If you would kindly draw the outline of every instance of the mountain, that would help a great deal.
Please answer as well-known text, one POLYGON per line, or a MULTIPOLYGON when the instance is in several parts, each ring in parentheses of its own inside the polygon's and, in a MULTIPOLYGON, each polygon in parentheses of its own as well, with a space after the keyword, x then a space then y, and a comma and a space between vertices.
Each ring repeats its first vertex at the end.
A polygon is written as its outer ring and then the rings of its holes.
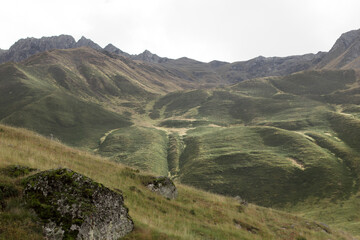
MULTIPOLYGON (((97 50, 87 47, 64 49, 54 49, 36 54, 20 62, 8 62, 0 65, 0 123, 27 128, 70 145, 90 151, 114 161, 159 175, 166 175, 180 182, 212 192, 233 197, 237 196, 260 205, 284 210, 324 222, 359 235, 360 211, 358 203, 360 178, 360 107, 360 84, 357 69, 351 69, 357 58, 342 67, 331 66, 334 60, 341 62, 344 56, 354 50, 357 41, 355 36, 337 55, 332 50, 328 53, 309 54, 282 58, 256 58, 245 62, 229 63, 217 61, 206 63, 187 58, 161 60, 149 52, 143 55, 143 60, 136 60, 116 53, 118 48, 109 46, 107 50, 97 50), (323 59, 334 59, 322 66, 323 59)), ((339 45, 342 41, 338 40, 334 46, 339 45)))
POLYGON ((334 45, 331 49, 319 63, 316 68, 346 69, 360 69, 360 29, 356 30, 350 31, 343 34, 337 40, 334 45))
POLYGON ((94 148, 101 136, 109 130, 131 125, 130 115, 136 116, 145 111, 146 104, 160 95, 172 91, 200 87, 201 83, 182 79, 168 71, 163 66, 152 66, 142 62, 135 62, 130 59, 122 57, 112 57, 91 48, 79 48, 63 50, 53 50, 35 55, 20 63, 10 62, 0 65, 0 122, 6 123, 35 130, 44 135, 54 135, 62 141, 75 146, 94 148))
POLYGON ((322 59, 325 54, 326 53, 320 52, 316 54, 308 54, 296 56, 282 57, 270 57, 266 58, 261 56, 247 61, 240 62, 236 62, 229 64, 223 64, 215 69, 223 78, 227 78, 231 82, 238 82, 243 80, 261 77, 272 76, 283 76, 288 75, 293 73, 310 69, 318 62, 322 59))
POLYGON ((76 43, 74 47, 72 48, 85 47, 89 47, 96 50, 102 50, 102 48, 97 44, 91 40, 86 38, 83 35, 76 43))
POLYGON ((171 59, 154 54, 147 50, 137 55, 131 55, 123 51, 111 44, 109 44, 103 49, 91 40, 83 37, 76 42, 73 37, 66 35, 59 35, 61 36, 45 37, 38 39, 32 38, 22 39, 15 43, 11 48, 0 55, 0 62, 14 61, 18 62, 27 58, 35 54, 54 49, 65 49, 81 47, 89 47, 99 51, 105 51, 117 55, 146 63, 156 64, 171 70, 172 74, 178 77, 194 81, 201 79, 200 82, 212 82, 211 86, 215 86, 217 81, 221 84, 235 83, 240 81, 257 77, 274 76, 282 76, 296 72, 309 69, 322 59, 325 53, 311 54, 306 54, 301 56, 279 57, 266 58, 260 57, 247 61, 231 63, 222 62, 218 66, 219 61, 215 61, 208 63, 204 63, 187 58, 171 59), (197 66, 194 68, 194 63, 197 66))
MULTIPOLYGON (((33 195, 31 204, 37 206, 39 211, 44 210, 40 218, 24 206, 24 201, 21 194, 24 188, 21 184, 23 178, 37 173, 33 171, 29 173, 29 169, 40 171, 62 167, 71 169, 90 178, 99 183, 100 187, 106 187, 120 193, 124 196, 124 202, 135 225, 134 231, 123 238, 129 240, 164 240, 177 239, 181 240, 220 239, 275 239, 279 240, 292 239, 336 239, 351 240, 355 238, 349 234, 320 222, 310 220, 280 211, 261 207, 247 203, 239 198, 221 196, 205 192, 176 182, 178 197, 172 200, 168 200, 148 189, 143 182, 151 178, 147 173, 115 163, 91 154, 74 149, 43 137, 24 129, 18 129, 0 125, 0 151, 1 155, 0 168, 1 209, 0 216, 0 239, 25 239, 34 240, 43 239, 40 219, 48 217, 53 221, 65 220, 52 212, 46 204, 39 204, 39 200, 33 195)), ((78 200, 70 198, 69 203, 62 203, 76 205, 78 200)), ((85 189, 88 197, 90 189, 88 182, 85 189)), ((61 175, 56 175, 63 181, 69 179, 61 175)), ((89 204, 79 205, 83 208, 88 208, 89 204)), ((48 192, 50 198, 53 192, 48 192)), ((73 196, 73 192, 67 193, 73 196)))
POLYGON ((47 51, 53 49, 64 49, 73 48, 76 43, 73 37, 68 35, 61 35, 54 37, 43 37, 39 39, 31 38, 21 39, 11 46, 9 50, 0 56, 0 63, 9 61, 13 61, 18 62, 27 58, 37 53, 47 51))
POLYGON ((130 57, 131 55, 125 52, 124 52, 118 48, 111 44, 108 44, 104 49, 105 51, 115 54, 127 57, 130 57))
POLYGON ((169 60, 168 58, 164 58, 160 57, 155 54, 154 54, 147 50, 146 49, 143 53, 136 55, 132 56, 132 59, 135 60, 139 60, 152 63, 161 63, 165 62, 169 60))
POLYGON ((102 48, 98 45, 89 39, 83 37, 76 42, 72 36, 66 35, 62 35, 58 36, 48 37, 43 37, 39 39, 35 38, 31 38, 21 39, 12 45, 9 50, 4 50, 0 51, 0 63, 10 61, 19 62, 28 58, 33 55, 55 49, 66 49, 82 47, 88 47, 92 48, 96 50, 102 50, 102 48))

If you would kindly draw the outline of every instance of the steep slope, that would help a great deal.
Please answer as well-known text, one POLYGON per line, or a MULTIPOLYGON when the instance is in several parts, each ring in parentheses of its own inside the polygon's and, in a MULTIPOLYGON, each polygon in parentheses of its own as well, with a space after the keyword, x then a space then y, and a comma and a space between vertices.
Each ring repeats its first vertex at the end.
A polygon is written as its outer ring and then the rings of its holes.
POLYGON ((24 129, 16 129, 0 124, 0 189, 5 194, 1 196, 1 200, 5 207, 0 210, 0 239, 41 239, 41 229, 36 225, 38 218, 22 204, 21 195, 22 188, 20 184, 21 177, 11 178, 8 174, 6 167, 13 165, 20 165, 41 170, 56 168, 60 166, 72 169, 116 191, 121 191, 124 197, 124 201, 135 224, 135 230, 124 239, 189 239, 193 240, 202 239, 310 239, 318 240, 323 239, 343 240, 356 239, 351 235, 330 227, 325 224, 302 218, 282 212, 253 205, 241 203, 236 199, 212 194, 182 185, 177 182, 178 196, 176 200, 168 200, 148 190, 141 182, 149 177, 146 173, 117 164, 81 151, 70 148, 35 134, 24 129))
POLYGON ((316 67, 318 68, 337 69, 360 69, 360 29, 357 30, 350 31, 341 35, 329 52, 323 58, 316 67))
POLYGON ((125 117, 105 109, 98 104, 86 101, 77 96, 63 90, 51 82, 51 78, 41 78, 37 77, 38 72, 30 71, 25 66, 21 66, 11 63, 0 66, 0 87, 1 91, 0 98, 1 105, 0 109, 0 121, 3 123, 8 123, 12 125, 26 127, 48 136, 52 136, 70 144, 81 147, 89 147, 94 145, 104 132, 114 128, 124 127, 131 125, 130 121, 125 117))

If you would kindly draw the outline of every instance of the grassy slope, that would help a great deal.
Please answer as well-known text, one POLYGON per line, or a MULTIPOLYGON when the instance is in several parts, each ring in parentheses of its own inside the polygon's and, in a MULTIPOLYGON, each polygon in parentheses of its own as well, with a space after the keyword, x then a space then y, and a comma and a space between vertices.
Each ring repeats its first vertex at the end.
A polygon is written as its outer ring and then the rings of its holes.
MULTIPOLYGON (((171 172, 185 182, 220 193, 232 195, 240 194, 252 201, 270 206, 294 204, 305 198, 328 201, 341 201, 345 204, 346 198, 357 192, 358 183, 358 137, 360 112, 357 106, 360 102, 359 88, 353 71, 328 71, 300 73, 285 77, 277 77, 245 81, 230 87, 208 90, 197 90, 171 93, 159 98, 154 102, 150 100, 157 94, 184 87, 196 87, 191 80, 184 81, 162 69, 142 63, 113 58, 89 49, 75 49, 49 52, 35 56, 21 64, 4 64, 0 66, 0 113, 1 121, 33 129, 45 135, 53 134, 57 138, 73 145, 89 148, 98 148, 100 153, 126 163, 165 175, 169 165, 171 172), (99 138, 111 130, 117 130, 110 133, 98 147, 99 138), (130 116, 137 126, 129 129, 122 128, 130 125, 130 116), (180 135, 174 139, 170 137, 172 132, 180 135), (169 138, 162 132, 156 129, 164 130, 169 138), (149 140, 157 140, 154 145, 149 140)), ((309 216, 320 216, 319 211, 312 211, 309 216)), ((356 225, 358 219, 352 217, 350 223, 356 225)), ((357 227, 350 227, 353 232, 357 227)))
POLYGON ((168 140, 164 132, 156 129, 140 127, 131 127, 117 130, 110 133, 100 145, 98 151, 104 156, 109 156, 116 161, 142 169, 147 169, 152 172, 166 176, 168 174, 167 151, 168 140))
POLYGON ((184 93, 180 92, 169 94, 157 100, 150 115, 159 126, 170 132, 182 127, 187 133, 180 140, 185 148, 180 150, 178 178, 183 182, 215 192, 234 196, 238 195, 263 205, 270 206, 284 207, 318 219, 330 220, 334 224, 358 233, 359 214, 349 211, 357 208, 354 202, 358 193, 360 165, 358 142, 359 120, 358 96, 359 88, 353 71, 314 71, 300 73, 285 77, 275 77, 245 81, 228 88, 209 90, 196 90, 184 93), (340 218, 339 211, 332 211, 337 206, 349 206, 340 218), (155 111, 157 116, 152 116, 155 111))
MULTIPOLYGON (((113 189, 121 189, 125 197, 125 202, 135 223, 135 230, 125 239, 295 239, 354 239, 349 235, 343 232, 332 229, 327 234, 328 228, 312 221, 274 210, 256 206, 251 204, 247 207, 242 206, 234 199, 212 194, 179 184, 177 184, 179 193, 178 199, 170 201, 148 191, 141 183, 141 179, 144 174, 124 166, 93 155, 70 148, 23 129, 15 129, 0 124, 0 168, 13 164, 19 164, 44 170, 59 167, 66 167, 83 174, 113 189)), ((19 198, 14 197, 7 200, 7 206, 0 214, 0 239, 39 239, 39 228, 34 225, 35 217, 19 204, 19 198)), ((0 184, 16 185, 17 179, 13 180, 0 173, 0 184)))
POLYGON ((1 91, 0 100, 0 122, 7 123, 16 126, 23 126, 45 135, 52 135, 56 138, 75 146, 84 147, 96 147, 99 138, 110 129, 129 126, 131 124, 129 120, 119 114, 106 110, 96 103, 89 102, 67 92, 51 83, 50 79, 44 79, 38 78, 36 73, 30 73, 24 70, 22 66, 17 66, 13 64, 1 65, 0 72, 1 76, 0 87, 1 91))
POLYGON ((352 173, 343 162, 301 134, 270 127, 233 127, 229 128, 201 129, 189 132, 185 142, 187 146, 180 160, 181 178, 182 182, 215 192, 223 194, 238 195, 252 202, 267 206, 280 206, 287 203, 294 204, 310 197, 341 199, 346 198, 358 189, 353 184, 353 178, 352 173))

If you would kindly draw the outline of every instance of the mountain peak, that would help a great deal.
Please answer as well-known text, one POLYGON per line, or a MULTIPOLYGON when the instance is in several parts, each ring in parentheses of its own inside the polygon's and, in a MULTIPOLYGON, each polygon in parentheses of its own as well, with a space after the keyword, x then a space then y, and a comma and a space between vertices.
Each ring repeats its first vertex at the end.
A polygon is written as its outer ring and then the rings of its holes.
POLYGON ((54 49, 65 49, 72 48, 76 44, 75 40, 72 36, 68 35, 58 35, 60 36, 44 37, 39 39, 31 37, 19 40, 12 45, 8 51, 3 52, 0 58, 0 62, 13 61, 17 61, 15 62, 21 61, 37 53, 46 51, 54 49))
POLYGON ((107 45, 104 49, 105 51, 116 54, 127 57, 131 57, 129 56, 131 55, 121 50, 112 44, 111 43, 107 45))
POLYGON ((360 41, 360 29, 356 30, 353 30, 342 34, 337 40, 334 45, 330 51, 330 52, 340 48, 343 50, 347 49, 349 47, 355 42, 360 41))
POLYGON ((90 39, 86 38, 87 37, 82 36, 76 43, 75 47, 88 47, 92 48, 96 50, 102 50, 102 48, 97 44, 90 39))
POLYGON ((342 68, 349 64, 354 65, 351 67, 359 68, 360 60, 353 62, 355 60, 360 57, 360 29, 356 30, 353 30, 342 34, 337 40, 331 49, 326 55, 322 61, 318 64, 317 68, 342 68))
POLYGON ((132 57, 135 60, 139 60, 154 63, 161 63, 165 62, 169 60, 168 58, 164 58, 160 57, 157 55, 152 53, 148 50, 145 50, 143 53, 136 55, 132 57))

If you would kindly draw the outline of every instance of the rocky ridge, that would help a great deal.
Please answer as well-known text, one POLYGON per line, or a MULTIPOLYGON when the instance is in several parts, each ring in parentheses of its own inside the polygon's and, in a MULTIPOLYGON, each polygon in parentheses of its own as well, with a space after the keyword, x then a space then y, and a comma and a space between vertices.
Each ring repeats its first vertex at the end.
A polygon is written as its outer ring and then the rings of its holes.
POLYGON ((338 69, 351 67, 360 68, 360 29, 344 33, 339 37, 331 49, 318 64, 316 68, 334 68, 338 69), (355 61, 358 64, 351 64, 353 66, 345 67, 355 61))
POLYGON ((134 60, 139 60, 152 63, 163 63, 168 61, 169 60, 168 58, 164 58, 160 57, 157 55, 152 53, 148 50, 146 50, 142 53, 137 55, 133 55, 131 58, 134 60))
POLYGON ((11 46, 9 50, 0 55, 0 63, 4 62, 13 61, 18 62, 23 60, 37 53, 43 52, 54 49, 67 49, 75 47, 76 43, 75 39, 71 36, 67 35, 59 35, 61 36, 47 37, 43 37, 39 39, 35 38, 28 38, 19 40, 11 46))
POLYGON ((76 42, 72 36, 67 35, 63 35, 51 37, 44 37, 39 39, 33 38, 28 38, 19 40, 8 50, 0 50, 0 63, 10 61, 21 61, 37 53, 47 51, 53 49, 64 49, 82 47, 89 47, 99 51, 104 51, 130 59, 158 65, 171 71, 172 74, 178 77, 195 81, 202 81, 202 78, 213 79, 210 81, 221 81, 219 84, 228 83, 234 83, 248 79, 271 76, 285 76, 297 72, 312 69, 347 69, 351 68, 355 69, 360 68, 360 29, 343 33, 328 53, 324 52, 319 52, 316 54, 308 54, 284 57, 266 57, 260 56, 249 60, 230 63, 218 61, 213 61, 209 63, 204 63, 189 59, 185 61, 188 58, 171 59, 154 54, 147 50, 137 55, 130 55, 110 43, 103 49, 91 40, 83 37, 76 42))
POLYGON ((74 48, 81 47, 88 47, 92 48, 96 50, 102 50, 102 48, 97 44, 91 40, 82 36, 76 43, 74 47, 74 48))
POLYGON ((104 49, 105 51, 115 54, 120 55, 126 57, 130 57, 131 55, 121 50, 112 44, 108 44, 104 49))

